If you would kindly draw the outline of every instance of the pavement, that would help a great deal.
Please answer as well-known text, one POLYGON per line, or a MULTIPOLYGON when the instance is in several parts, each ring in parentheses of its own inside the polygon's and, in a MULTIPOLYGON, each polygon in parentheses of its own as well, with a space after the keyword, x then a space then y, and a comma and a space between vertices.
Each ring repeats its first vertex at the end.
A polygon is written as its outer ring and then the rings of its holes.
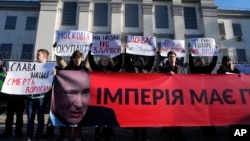
MULTIPOLYGON (((202 135, 200 127, 183 127, 183 131, 184 135, 186 141, 208 141, 202 137, 202 135)), ((169 141, 169 137, 167 132, 163 132, 162 128, 160 127, 156 127, 154 128, 148 128, 147 133, 148 139, 151 141, 169 141)), ((116 136, 111 139, 111 141, 133 141, 133 133, 131 128, 117 128, 119 127, 115 128, 114 129, 116 136)), ((209 141, 229 141, 229 131, 228 127, 216 127, 216 131, 219 137, 218 139, 209 139, 209 141)), ((83 127, 82 133, 81 133, 83 141, 94 141, 94 127, 83 127)), ((1 135, 4 131, 4 127, 6 116, 5 111, 6 107, 4 105, 0 105, 0 133, 1 135)), ((54 136, 50 138, 44 139, 41 141, 59 141, 59 129, 57 126, 55 129, 55 134, 54 136)), ((21 138, 11 137, 10 138, 0 139, 0 141, 25 141, 25 137, 21 138)), ((24 121, 23 133, 26 134, 27 117, 25 112, 23 117, 24 121)), ((48 118, 48 114, 46 114, 45 117, 45 122, 46 124, 48 118)), ((69 141, 74 141, 73 133, 69 141)), ((14 122, 13 129, 15 129, 15 119, 14 117, 14 122)), ((104 139, 100 140, 104 141, 104 139)), ((46 131, 46 126, 45 129, 46 131)))

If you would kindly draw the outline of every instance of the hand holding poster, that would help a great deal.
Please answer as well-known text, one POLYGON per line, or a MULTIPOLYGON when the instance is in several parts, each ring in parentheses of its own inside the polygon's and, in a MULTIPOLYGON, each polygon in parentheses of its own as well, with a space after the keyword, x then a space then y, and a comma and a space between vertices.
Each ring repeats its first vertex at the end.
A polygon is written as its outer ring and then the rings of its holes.
POLYGON ((129 35, 127 39, 127 46, 126 53, 138 55, 150 56, 154 56, 155 55, 156 47, 156 38, 154 37, 137 36, 131 36, 129 35))
POLYGON ((93 37, 93 43, 91 49, 91 53, 94 55, 103 55, 107 56, 114 55, 119 55, 121 50, 121 44, 120 35, 116 34, 95 34, 93 37))
POLYGON ((211 38, 194 38, 190 39, 190 52, 192 56, 218 56, 219 54, 218 50, 216 46, 215 40, 211 38))
POLYGON ((92 44, 92 33, 84 31, 80 31, 72 30, 66 31, 62 30, 58 30, 56 33, 56 41, 57 45, 54 50, 55 55, 62 56, 71 56, 74 51, 78 50, 84 54, 87 54, 89 50, 89 46, 91 42, 92 44))
POLYGON ((185 57, 185 41, 183 40, 178 40, 166 39, 162 39, 161 42, 161 47, 160 52, 161 56, 163 56, 167 57, 168 52, 170 51, 174 51, 176 53, 177 57, 185 57))
POLYGON ((9 62, 10 70, 10 72, 8 72, 6 77, 1 91, 4 93, 11 94, 23 95, 38 94, 44 93, 48 92, 51 88, 52 83, 54 75, 53 76, 53 71, 55 64, 53 63, 45 63, 25 62, 9 62))

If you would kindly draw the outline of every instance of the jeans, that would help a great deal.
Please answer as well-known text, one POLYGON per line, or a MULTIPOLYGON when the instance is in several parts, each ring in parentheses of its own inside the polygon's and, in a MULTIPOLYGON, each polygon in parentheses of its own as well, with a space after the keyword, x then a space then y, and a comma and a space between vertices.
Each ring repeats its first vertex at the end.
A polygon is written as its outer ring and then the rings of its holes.
POLYGON ((46 108, 47 100, 45 96, 44 98, 40 98, 34 99, 28 98, 27 101, 26 109, 27 111, 27 138, 32 139, 33 139, 34 135, 34 122, 36 114, 37 114, 37 123, 38 123, 37 127, 36 134, 35 138, 40 139, 38 138, 42 138, 44 126, 44 117, 46 108))

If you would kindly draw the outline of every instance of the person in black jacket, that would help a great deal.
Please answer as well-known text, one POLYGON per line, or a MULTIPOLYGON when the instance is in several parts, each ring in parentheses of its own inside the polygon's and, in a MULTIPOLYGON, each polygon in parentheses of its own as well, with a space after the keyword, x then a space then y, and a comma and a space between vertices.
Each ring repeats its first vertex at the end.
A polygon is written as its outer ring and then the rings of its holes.
MULTIPOLYGON (((142 56, 126 54, 125 52, 124 56, 125 54, 124 66, 125 72, 138 73, 152 73, 153 69, 153 67, 155 56, 147 56, 148 59, 149 57, 149 60, 147 64, 145 64, 144 58, 142 56), (136 57, 133 59, 131 58, 136 57)), ((147 141, 147 128, 145 127, 136 127, 131 129, 133 129, 133 140, 136 141, 147 141)))
POLYGON ((212 72, 215 67, 217 62, 218 56, 213 56, 212 60, 210 64, 206 65, 204 59, 200 57, 198 57, 195 62, 196 63, 193 63, 194 57, 189 54, 189 61, 190 73, 195 74, 210 74, 212 72))
MULTIPOLYGON (((79 71, 89 72, 87 71, 89 71, 87 67, 85 65, 85 61, 83 61, 83 55, 80 51, 76 50, 72 55, 70 58, 70 62, 68 63, 65 62, 60 56, 56 56, 57 61, 60 68, 59 72, 61 70, 79 71)), ((67 126, 63 126, 57 125, 55 126, 60 126, 60 138, 65 139, 63 140, 68 140, 68 139, 70 135, 71 127, 69 127, 66 123, 65 125, 67 126)), ((78 126, 73 128, 75 132, 75 134, 76 140, 81 140, 81 130, 82 130, 81 126, 78 126)), ((50 123, 51 121, 54 126, 53 119, 50 119, 50 123)), ((52 102, 51 103, 56 99, 52 98, 52 102)), ((56 44, 52 46, 56 46, 56 44)))
MULTIPOLYGON (((189 63, 190 73, 195 74, 211 74, 216 65, 218 58, 218 56, 213 56, 212 61, 207 65, 206 66, 205 62, 203 58, 199 57, 196 60, 194 64, 193 62, 194 58, 190 53, 189 55, 189 63)), ((204 138, 208 139, 212 138, 216 138, 219 136, 216 133, 215 127, 213 126, 203 126, 201 127, 202 133, 204 138)))
MULTIPOLYGON (((177 60, 176 56, 177 57, 175 52, 171 51, 169 51, 167 55, 168 60, 166 61, 164 61, 163 65, 160 69, 160 73, 162 73, 170 75, 179 74, 183 74, 184 72, 182 67, 176 64, 176 58, 177 60)), ((170 141, 182 141, 184 140, 182 127, 169 127, 167 128, 168 130, 170 141)))
POLYGON ((234 66, 230 57, 228 56, 223 56, 221 65, 219 69, 217 71, 218 74, 234 73, 240 73, 240 71, 236 68, 234 66))
MULTIPOLYGON (((107 56, 103 56, 99 59, 97 63, 95 62, 94 57, 91 53, 91 51, 89 51, 88 55, 88 59, 90 67, 91 67, 92 71, 101 72, 119 72, 122 66, 122 56, 121 54, 115 58, 119 59, 118 60, 116 64, 114 64, 112 59, 107 56)), ((109 141, 112 136, 115 136, 115 134, 112 127, 105 126, 101 133, 101 129, 100 126, 96 126, 95 129, 95 141, 99 141, 101 136, 103 136, 105 137, 105 141, 109 141)), ((91 45, 90 46, 91 48, 91 45)))

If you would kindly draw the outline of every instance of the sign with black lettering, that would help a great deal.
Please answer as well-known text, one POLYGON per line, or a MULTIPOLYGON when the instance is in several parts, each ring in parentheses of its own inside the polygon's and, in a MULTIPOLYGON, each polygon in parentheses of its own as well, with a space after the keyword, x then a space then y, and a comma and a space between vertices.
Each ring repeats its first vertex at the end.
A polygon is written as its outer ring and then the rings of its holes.
MULTIPOLYGON (((227 126, 231 124, 250 124, 250 75, 244 75, 240 76, 236 74, 226 75, 206 75, 202 74, 192 75, 184 75, 178 74, 170 76, 165 74, 144 74, 122 73, 101 73, 91 72, 90 75, 91 80, 90 91, 91 93, 90 104, 94 106, 101 106, 111 108, 114 110, 121 126, 128 127, 141 127, 147 125, 147 127, 166 126, 209 126, 213 125, 222 126, 227 126)), ((239 128, 239 131, 234 134, 245 135, 244 131, 239 128)))
POLYGON ((43 63, 27 62, 9 62, 9 72, 8 72, 1 90, 3 93, 12 94, 22 95, 39 94, 48 92, 51 88, 52 83, 53 79, 53 70, 56 64, 51 62, 47 63, 43 63))
POLYGON ((92 33, 90 32, 85 31, 69 30, 58 30, 56 33, 56 41, 57 45, 54 49, 54 51, 55 55, 62 56, 71 56, 74 51, 78 50, 84 54, 87 54, 89 50, 89 46, 91 42, 92 44, 92 33))

